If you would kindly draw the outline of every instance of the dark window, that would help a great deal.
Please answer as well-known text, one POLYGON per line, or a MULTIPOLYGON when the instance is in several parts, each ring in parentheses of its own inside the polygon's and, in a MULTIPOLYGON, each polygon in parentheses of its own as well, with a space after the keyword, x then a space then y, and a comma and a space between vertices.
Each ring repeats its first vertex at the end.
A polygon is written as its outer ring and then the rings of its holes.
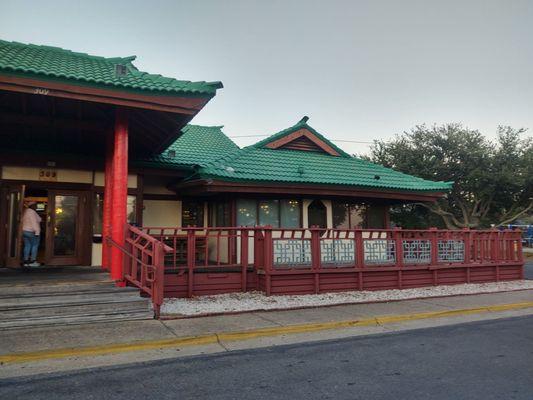
POLYGON ((280 200, 280 227, 285 228, 301 228, 301 202, 298 200, 280 200))
POLYGON ((301 201, 293 199, 272 199, 266 200, 244 199, 238 199, 236 205, 237 219, 236 217, 237 226, 264 226, 269 225, 275 228, 297 228, 301 227, 301 201))
POLYGON ((231 212, 230 203, 226 201, 219 202, 209 202, 209 222, 210 226, 215 227, 229 227, 232 225, 231 218, 231 212))
MULTIPOLYGON (((104 195, 101 193, 96 193, 95 200, 93 206, 93 235, 102 235, 103 213, 103 203, 104 195)), ((127 222, 131 224, 136 224, 136 195, 127 195, 127 222)))
POLYGON ((314 200, 308 207, 308 223, 309 227, 313 227, 326 228, 327 226, 327 208, 321 200, 314 200))
POLYGON ((199 201, 182 201, 182 227, 204 227, 204 203, 199 201))
POLYGON ((366 220, 365 227, 371 229, 382 229, 386 228, 385 223, 385 214, 387 210, 384 206, 369 206, 366 212, 366 220))
POLYGON ((337 229, 353 229, 364 227, 367 205, 333 201, 332 203, 333 223, 333 227, 337 229))
POLYGON ((275 228, 279 228, 279 200, 260 200, 259 203, 258 218, 259 216, 259 226, 271 226, 275 228))
POLYGON ((250 199, 238 199, 236 205, 236 220, 237 226, 253 226, 257 225, 257 204, 256 200, 250 199))

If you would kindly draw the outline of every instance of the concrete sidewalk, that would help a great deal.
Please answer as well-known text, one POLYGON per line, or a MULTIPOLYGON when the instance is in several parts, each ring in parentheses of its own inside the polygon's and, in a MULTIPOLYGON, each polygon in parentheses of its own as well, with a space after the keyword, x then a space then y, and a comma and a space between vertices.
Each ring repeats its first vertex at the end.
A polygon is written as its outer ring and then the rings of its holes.
POLYGON ((522 291, 365 304, 347 305, 297 310, 255 312, 231 315, 193 318, 163 321, 151 320, 127 321, 0 331, 0 377, 4 377, 132 362, 188 355, 218 352, 231 350, 376 333, 523 315, 533 315, 533 290, 522 291))

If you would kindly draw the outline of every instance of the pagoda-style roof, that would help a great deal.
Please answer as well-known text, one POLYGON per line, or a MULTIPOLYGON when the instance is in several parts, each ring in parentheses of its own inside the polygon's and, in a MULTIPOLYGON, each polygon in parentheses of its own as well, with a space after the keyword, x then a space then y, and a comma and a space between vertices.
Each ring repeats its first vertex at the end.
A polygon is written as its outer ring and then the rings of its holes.
POLYGON ((46 142, 53 138, 52 145, 59 147, 66 145, 73 151, 101 157, 106 144, 105 137, 113 128, 117 108, 123 108, 127 113, 131 155, 138 157, 159 154, 178 138, 183 127, 200 111, 222 86, 220 82, 194 82, 155 75, 140 71, 134 65, 135 56, 109 58, 71 51, 56 47, 20 43, 0 40, 0 121, 5 145, 17 147, 21 141, 46 142), (80 136, 76 141, 73 136, 80 136))
POLYGON ((193 82, 185 80, 180 80, 140 71, 132 64, 137 56, 107 58, 68 50, 57 47, 22 43, 0 40, 0 72, 21 76, 96 87, 162 94, 175 94, 187 96, 213 96, 222 86, 221 82, 193 82))
POLYGON ((215 185, 224 182, 244 183, 251 185, 320 185, 327 187, 360 189, 378 191, 403 191, 419 193, 442 193, 451 189, 452 182, 435 182, 402 173, 348 154, 307 124, 306 117, 293 126, 250 146, 240 149, 217 127, 190 126, 184 129, 184 134, 169 148, 171 155, 167 150, 157 158, 151 158, 152 166, 180 168, 196 165, 195 172, 189 176, 183 184, 183 189, 196 185, 215 185), (305 136, 314 146, 295 146, 292 142, 300 139, 305 136), (268 146, 275 142, 283 144, 275 148, 268 146), (295 138, 293 132, 300 132, 295 138))

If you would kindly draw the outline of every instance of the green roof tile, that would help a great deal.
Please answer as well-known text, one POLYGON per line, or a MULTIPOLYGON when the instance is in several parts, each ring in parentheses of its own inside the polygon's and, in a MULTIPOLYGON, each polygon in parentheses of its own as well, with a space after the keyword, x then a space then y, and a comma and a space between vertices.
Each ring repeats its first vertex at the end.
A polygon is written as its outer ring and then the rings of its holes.
POLYGON ((313 152, 249 147, 240 151, 236 155, 225 160, 200 169, 197 174, 203 178, 214 178, 231 181, 270 182, 310 184, 323 184, 356 186, 380 189, 410 190, 419 191, 442 191, 451 189, 451 183, 430 181, 408 175, 353 157, 338 157, 313 152))
POLYGON ((351 157, 351 156, 333 143, 309 125, 308 126, 307 122, 310 117, 304 116, 299 122, 292 126, 272 135, 267 138, 260 141, 250 146, 256 148, 265 147, 267 144, 282 138, 283 137, 301 129, 306 129, 313 133, 317 137, 324 142, 334 149, 342 156, 347 157, 351 157))
POLYGON ((196 174, 188 179, 203 178, 210 178, 228 181, 267 182, 353 186, 380 189, 424 191, 446 191, 451 189, 452 183, 448 182, 436 182, 401 173, 393 170, 349 155, 307 124, 308 117, 305 117, 295 125, 243 149, 226 155, 207 164, 197 170, 196 174), (271 149, 264 146, 269 143, 293 132, 301 128, 306 128, 337 151, 342 156, 333 156, 329 154, 305 151, 284 149, 271 149))
POLYGON ((84 85, 154 93, 159 94, 194 96, 213 96, 222 85, 220 82, 194 82, 170 78, 139 71, 132 63, 137 56, 109 58, 74 52, 56 47, 11 42, 0 40, 0 73, 20 75, 41 79, 50 79, 84 85), (122 66, 126 73, 122 75, 117 74, 117 65, 122 66))
POLYGON ((223 156, 231 156, 240 150, 238 146, 222 132, 222 126, 211 126, 188 125, 182 129, 182 135, 161 154, 148 158, 137 161, 137 164, 149 165, 161 167, 184 168, 195 166, 205 166, 223 156))

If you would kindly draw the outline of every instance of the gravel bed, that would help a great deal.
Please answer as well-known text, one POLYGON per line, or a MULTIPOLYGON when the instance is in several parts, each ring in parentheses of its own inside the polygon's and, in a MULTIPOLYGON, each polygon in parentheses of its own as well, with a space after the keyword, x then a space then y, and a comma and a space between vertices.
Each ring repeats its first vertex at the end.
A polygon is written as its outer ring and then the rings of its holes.
POLYGON ((505 282, 473 284, 446 285, 408 289, 398 289, 375 291, 356 291, 303 295, 279 295, 267 297, 263 292, 234 293, 190 298, 166 298, 162 308, 162 314, 172 315, 195 316, 209 314, 232 313, 236 312, 251 311, 287 309, 307 307, 314 307, 339 304, 376 302, 459 295, 511 291, 529 289, 533 289, 533 280, 518 280, 505 282))

